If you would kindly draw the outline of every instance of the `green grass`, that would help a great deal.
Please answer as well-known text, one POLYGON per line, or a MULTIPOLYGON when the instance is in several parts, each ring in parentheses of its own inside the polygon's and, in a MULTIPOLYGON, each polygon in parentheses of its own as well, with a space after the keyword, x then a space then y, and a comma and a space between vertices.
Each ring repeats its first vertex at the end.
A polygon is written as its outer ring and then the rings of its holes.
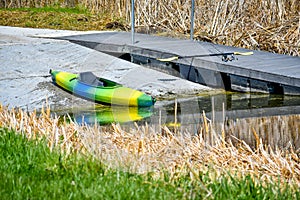
POLYGON ((300 199, 300 192, 294 190, 288 185, 283 187, 276 184, 272 184, 265 186, 261 184, 255 184, 249 176, 239 179, 232 177, 220 177, 215 180, 210 179, 208 174, 199 174, 199 180, 191 180, 190 174, 183 174, 177 178, 170 177, 167 171, 164 176, 157 180, 152 177, 150 173, 146 175, 140 175, 119 170, 108 169, 98 161, 93 160, 89 158, 74 154, 67 157, 56 150, 51 152, 44 141, 29 141, 23 136, 7 129, 0 128, 0 195, 1 199, 204 199, 296 199, 300 199))

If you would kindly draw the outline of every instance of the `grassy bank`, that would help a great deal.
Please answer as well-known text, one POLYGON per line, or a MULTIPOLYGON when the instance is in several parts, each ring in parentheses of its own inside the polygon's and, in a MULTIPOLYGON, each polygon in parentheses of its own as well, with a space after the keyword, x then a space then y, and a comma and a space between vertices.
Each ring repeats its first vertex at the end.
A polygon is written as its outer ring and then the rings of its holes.
POLYGON ((122 19, 112 16, 105 14, 93 14, 86 9, 81 7, 67 8, 57 6, 53 7, 29 8, 24 8, 0 9, 0 25, 8 26, 12 26, 34 28, 47 28, 51 29, 74 30, 79 30, 83 31, 90 30, 104 30, 108 28, 112 28, 120 30, 126 30, 124 26, 122 26, 122 19), (109 26, 111 22, 121 25, 113 27, 109 26))
POLYGON ((0 188, 0 194, 2 199, 199 199, 203 198, 210 199, 231 199, 235 198, 242 199, 296 199, 300 198, 300 193, 287 184, 283 186, 277 183, 265 185, 262 183, 255 183, 250 176, 246 176, 239 178, 233 175, 215 178, 211 178, 208 173, 199 173, 197 179, 192 179, 189 173, 179 175, 175 177, 165 172, 163 177, 155 178, 150 173, 142 175, 128 172, 109 169, 102 164, 100 160, 88 158, 78 154, 66 155, 56 149, 50 150, 45 139, 37 141, 33 140, 30 141, 23 135, 7 129, 0 128, 0 170, 1 177, 0 188))
MULTIPOLYGON (((300 56, 300 17, 299 12, 300 8, 300 4, 298 0, 288 0, 284 1, 272 0, 259 0, 241 1, 219 0, 213 1, 195 0, 195 39, 233 46, 262 50, 279 53, 300 56)), ((127 30, 130 24, 131 4, 131 0, 114 0, 110 1, 102 0, 50 0, 46 1, 22 0, 13 0, 7 1, 0 1, 0 7, 6 9, 0 11, 0 25, 25 26, 32 27, 68 29, 77 30, 102 30, 107 27, 127 30), (33 15, 31 10, 25 12, 17 10, 11 13, 7 13, 7 9, 16 8, 33 8, 54 7, 52 6, 67 9, 79 9, 88 11, 90 15, 80 13, 75 16, 66 12, 60 13, 56 13, 57 18, 53 17, 53 13, 41 13, 33 15)), ((138 30, 149 33, 153 32, 178 37, 188 37, 190 30, 190 13, 191 1, 157 0, 142 0, 136 2, 135 6, 136 14, 136 19, 135 24, 138 30)))
POLYGON ((108 170, 102 165, 100 161, 96 161, 89 158, 84 158, 74 154, 67 156, 56 150, 50 151, 46 144, 46 140, 38 141, 28 141, 25 137, 7 129, 0 128, 0 151, 2 152, 0 156, 0 172, 2 180, 0 184, 0 194, 2 199, 151 199, 167 199, 182 198, 185 192, 179 190, 171 183, 154 180, 150 177, 125 172, 108 170))
MULTIPOLYGON (((161 133, 154 132, 152 128, 147 126, 134 126, 127 131, 117 124, 103 127, 79 125, 63 118, 51 116, 49 109, 42 110, 40 114, 33 112, 28 113, 21 110, 10 109, 0 105, 1 149, 1 176, 7 181, 0 186, 1 196, 6 196, 12 192, 18 197, 30 197, 38 196, 43 197, 49 193, 49 198, 68 198, 71 194, 75 198, 121 198, 129 197, 135 199, 193 199, 197 198, 218 199, 230 199, 234 198, 245 199, 296 199, 300 197, 299 191, 300 179, 299 150, 291 148, 287 150, 274 149, 264 144, 257 133, 257 146, 252 148, 244 140, 239 140, 224 133, 216 135, 211 122, 205 120, 199 129, 199 135, 185 133, 173 132, 166 127, 162 127, 161 133)), ((274 119, 271 123, 280 124, 274 119)))

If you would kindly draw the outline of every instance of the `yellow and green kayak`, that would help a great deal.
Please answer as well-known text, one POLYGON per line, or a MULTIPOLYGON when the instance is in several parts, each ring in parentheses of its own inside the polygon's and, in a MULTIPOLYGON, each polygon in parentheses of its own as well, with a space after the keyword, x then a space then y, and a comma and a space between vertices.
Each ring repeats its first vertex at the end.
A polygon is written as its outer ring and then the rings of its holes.
POLYGON ((146 107, 154 105, 155 99, 149 95, 137 90, 132 89, 107 79, 101 78, 96 77, 92 72, 85 72, 77 74, 70 73, 61 71, 50 70, 53 82, 58 86, 65 90, 83 98, 91 100, 99 103, 115 105, 135 106, 140 107, 146 107))

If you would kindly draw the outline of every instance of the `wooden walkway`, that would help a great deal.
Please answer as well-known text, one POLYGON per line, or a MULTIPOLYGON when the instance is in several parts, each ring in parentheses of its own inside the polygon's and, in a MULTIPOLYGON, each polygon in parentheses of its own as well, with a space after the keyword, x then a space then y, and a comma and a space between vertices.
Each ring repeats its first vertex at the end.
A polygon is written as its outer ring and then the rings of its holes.
POLYGON ((135 34, 135 44, 131 43, 131 34, 127 32, 103 32, 99 33, 61 37, 58 39, 68 40, 75 43, 128 60, 132 59, 136 63, 150 66, 173 75, 175 75, 200 84, 218 88, 223 88, 227 90, 247 92, 259 92, 268 93, 300 95, 300 58, 284 55, 276 54, 260 51, 253 51, 254 54, 250 56, 235 56, 235 60, 224 62, 221 56, 215 56, 197 57, 181 59, 170 62, 161 62, 155 58, 166 58, 176 55, 182 56, 201 55, 234 52, 248 52, 248 50, 239 48, 212 44, 210 43, 147 35, 143 34, 135 34))

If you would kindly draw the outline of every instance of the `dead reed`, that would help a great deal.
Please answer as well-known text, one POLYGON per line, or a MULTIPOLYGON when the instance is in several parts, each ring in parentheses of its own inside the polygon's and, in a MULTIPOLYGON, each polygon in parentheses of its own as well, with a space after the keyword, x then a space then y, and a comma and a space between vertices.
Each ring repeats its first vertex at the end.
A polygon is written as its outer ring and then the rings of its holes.
MULTIPOLYGON (((49 108, 42 110, 38 115, 36 111, 28 113, 20 109, 8 109, 8 107, 0 106, 0 127, 4 127, 15 130, 25 135, 30 139, 36 139, 47 138, 49 149, 58 148, 68 154, 76 152, 79 153, 92 155, 111 168, 119 168, 138 173, 152 172, 159 177, 165 172, 170 173, 173 179, 183 174, 190 174, 192 179, 199 179, 199 173, 209 173, 213 179, 230 174, 238 176, 250 175, 254 180, 268 182, 275 181, 279 177, 282 182, 286 182, 300 186, 300 164, 299 153, 292 148, 289 151, 271 148, 265 145, 259 135, 257 127, 253 127, 257 144, 255 148, 251 148, 245 141, 236 137, 221 138, 229 133, 217 134, 213 131, 213 126, 210 121, 203 122, 201 132, 197 135, 193 135, 188 133, 172 132, 166 127, 162 127, 162 132, 160 135, 147 125, 141 126, 136 125, 132 127, 127 131, 118 124, 113 124, 107 127, 100 127, 99 125, 89 126, 83 126, 51 115, 49 108), (214 138, 214 142, 210 143, 205 140, 204 134, 211 134, 214 138)), ((278 123, 273 117, 273 123, 278 123)), ((244 123, 239 122, 238 126, 244 123)), ((282 118, 278 120, 286 120, 282 118)))
POLYGON ((231 120, 227 122, 227 126, 225 126, 225 131, 227 135, 233 136, 247 142, 253 149, 257 148, 261 143, 269 146, 273 149, 280 148, 283 150, 293 149, 300 153, 300 115, 293 115, 289 116, 276 116, 262 117, 250 118, 231 120))
MULTIPOLYGON (((285 1, 279 0, 238 1, 222 0, 211 1, 195 0, 195 39, 209 41, 215 43, 252 49, 256 49, 285 54, 300 56, 300 0, 289 0, 285 1)), ((142 0, 136 2, 135 6, 136 12, 136 27, 143 27, 144 32, 151 32, 154 30, 178 37, 187 37, 189 32, 190 22, 190 13, 191 1, 167 0, 142 0)), ((59 4, 65 6, 73 7, 77 5, 81 5, 94 13, 108 13, 111 15, 125 19, 128 25, 130 24, 131 4, 131 0, 59 0, 44 0, 40 1, 34 0, 5 0, 0 2, 0 7, 8 8, 17 7, 40 7, 50 5, 59 4)))

